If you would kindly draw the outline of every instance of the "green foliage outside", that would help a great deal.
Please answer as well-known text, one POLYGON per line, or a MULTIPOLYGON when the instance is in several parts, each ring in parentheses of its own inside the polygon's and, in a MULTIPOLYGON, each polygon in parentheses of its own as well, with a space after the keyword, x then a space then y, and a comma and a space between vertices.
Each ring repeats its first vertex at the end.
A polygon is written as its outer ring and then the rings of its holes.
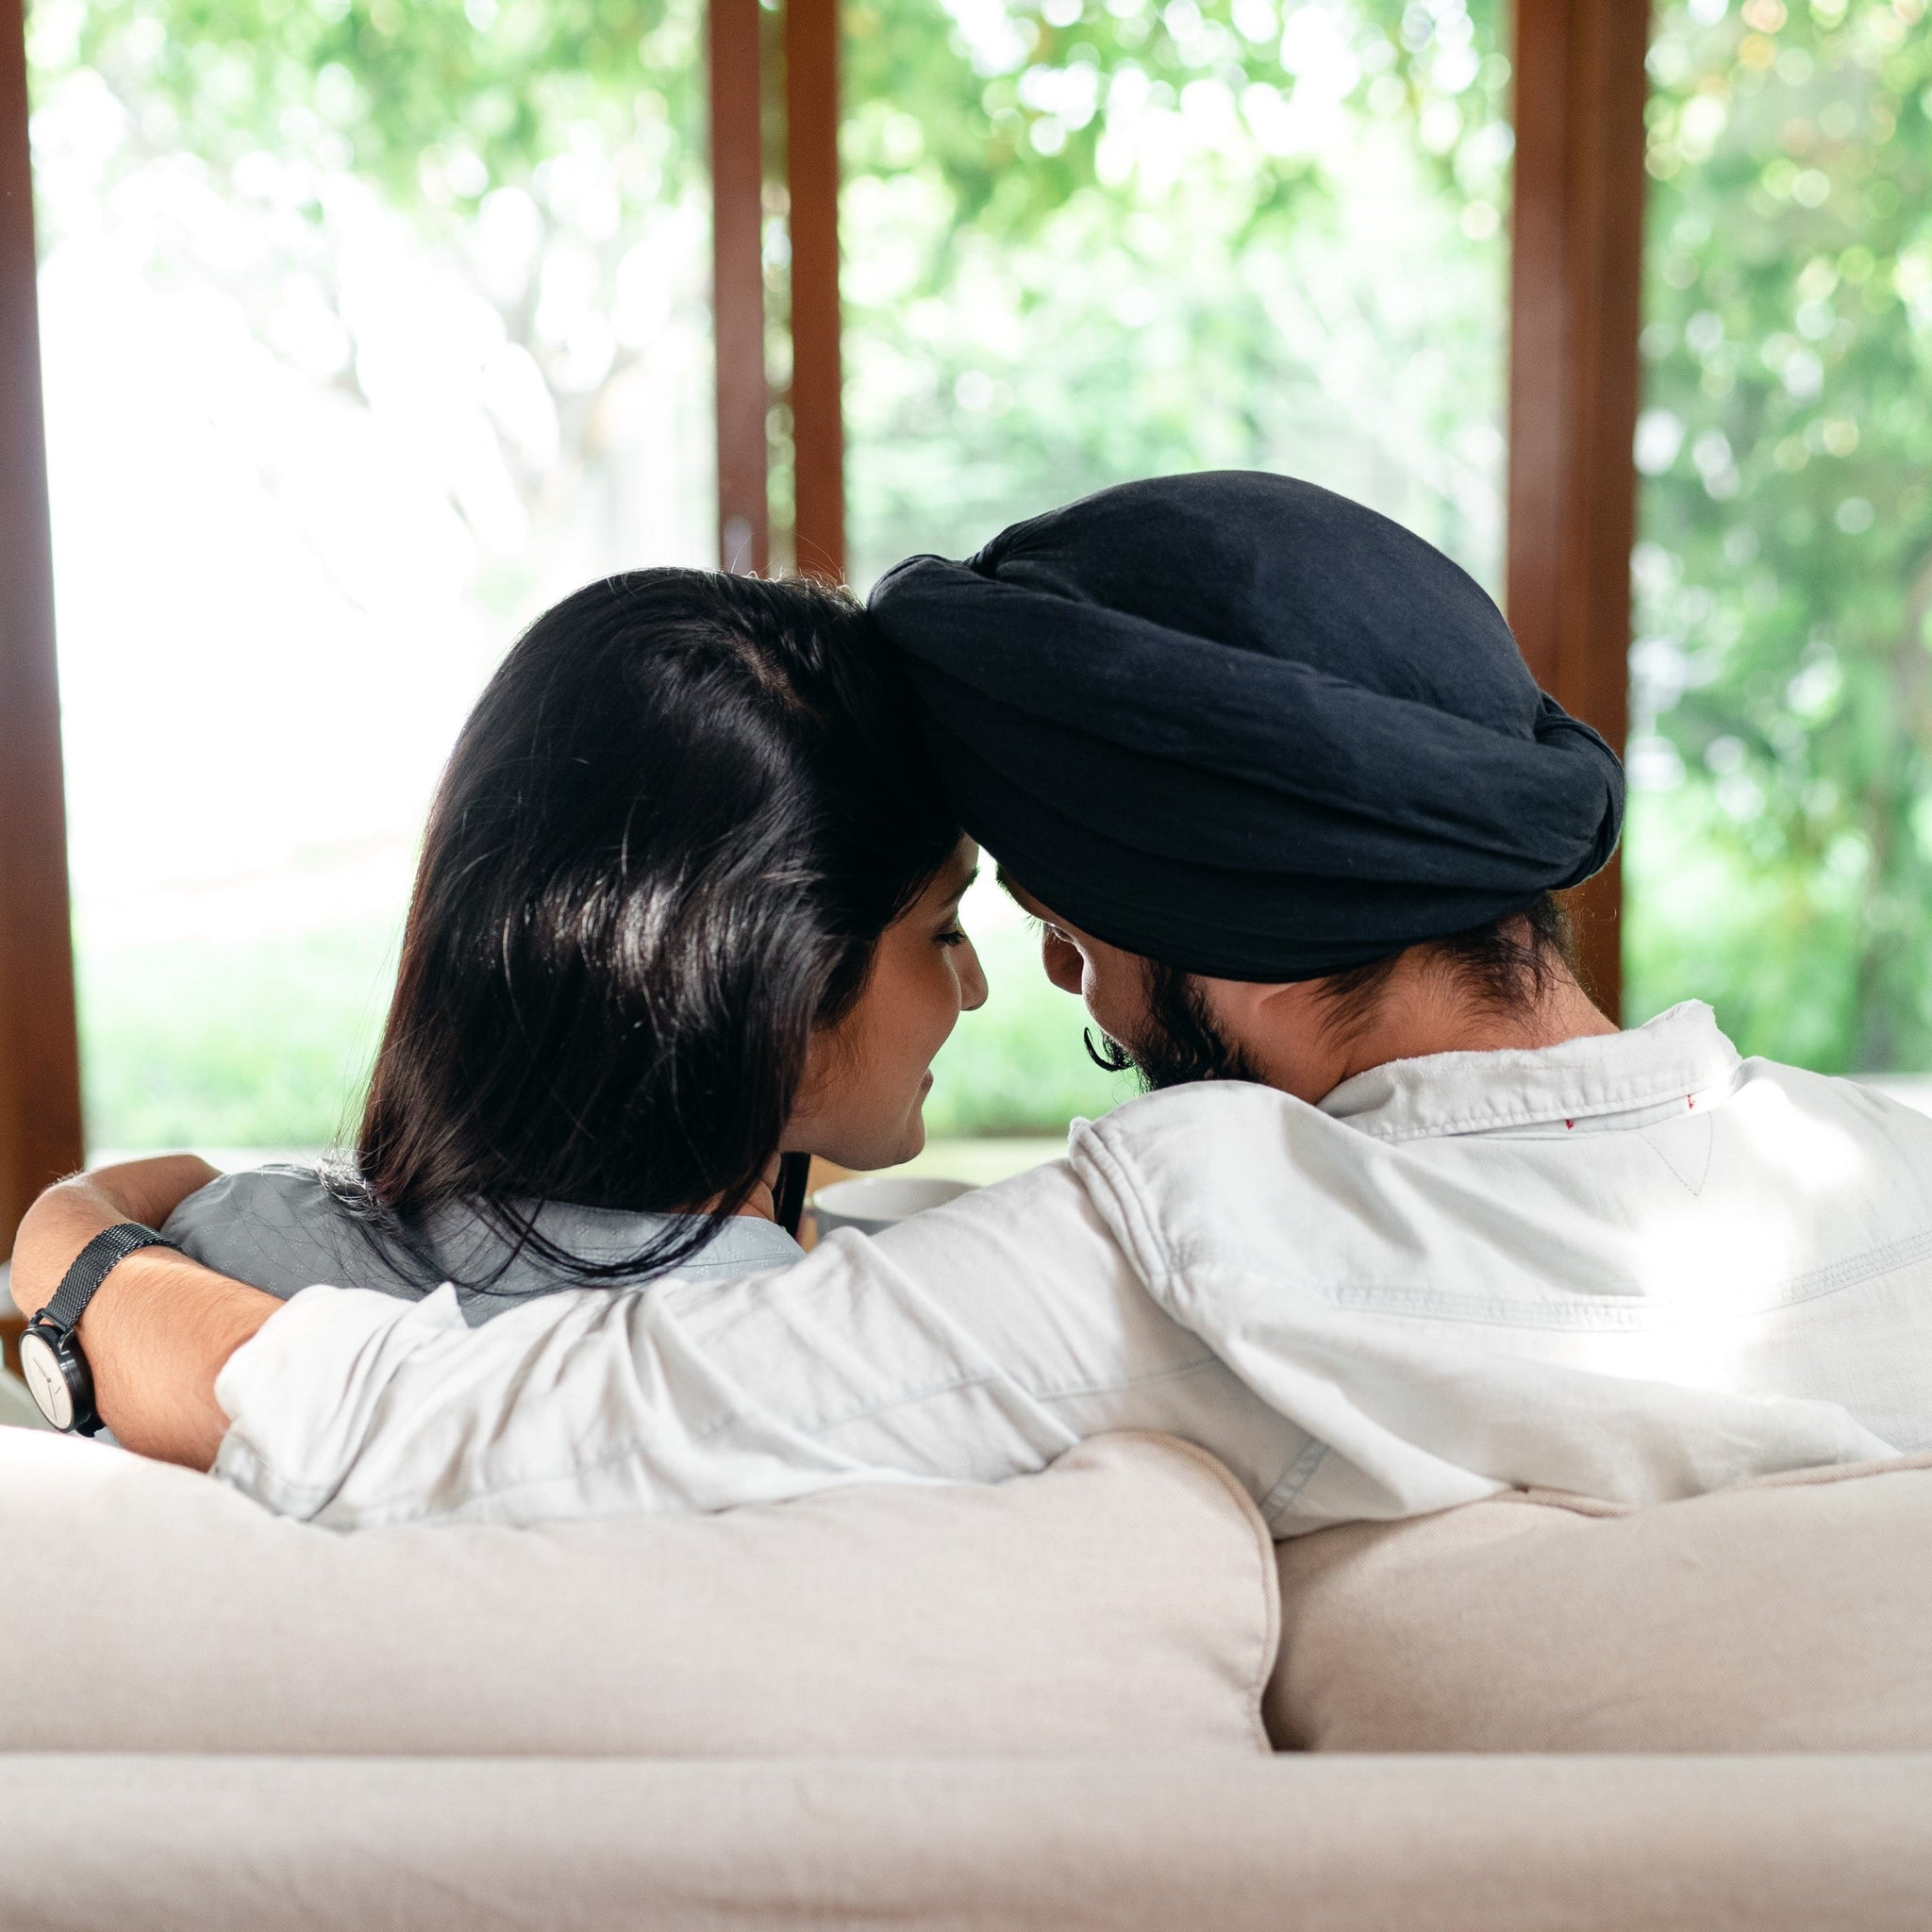
POLYGON ((1834 1071, 1932 1068, 1932 33, 1921 0, 1748 0, 1740 13, 1704 4, 1661 8, 1651 58, 1644 410, 1637 445, 1644 480, 1635 575, 1627 964, 1633 1018, 1693 993, 1710 998, 1744 1049, 1834 1071))
POLYGON ((929 0, 847 0, 844 237, 853 575, 860 582, 909 551, 964 555, 1007 523, 1112 482, 1166 471, 1235 466, 1280 469, 1350 491, 1400 517, 1493 583, 1498 566, 1508 73, 1492 0, 1278 5, 1275 0, 1058 0, 954 8, 954 24, 929 0))
MULTIPOLYGON (((847 393, 855 580, 918 547, 971 548, 1008 520, 1103 483, 1167 469, 1259 463, 1323 477, 1384 504, 1491 578, 1495 569, 1508 77, 1496 0, 850 0, 845 9, 847 393)), ((639 215, 705 188, 701 0, 35 0, 31 49, 40 89, 90 69, 139 122, 135 153, 191 155, 209 186, 244 203, 261 191, 263 156, 312 159, 303 209, 319 228, 328 220, 329 170, 346 167, 445 242, 482 217, 498 189, 529 189, 550 239, 587 253, 610 302, 639 215)), ((790 500, 782 230, 770 242, 776 507, 790 500)), ((554 380, 570 446, 594 438, 604 394, 644 346, 626 344, 598 387, 554 380)), ((533 278, 501 300, 508 336, 558 374, 533 323, 541 290, 533 278)))
POLYGON ((75 67, 92 68, 137 114, 151 150, 184 150, 228 177, 263 151, 337 153, 401 206, 422 211, 474 209, 491 187, 530 181, 541 162, 600 146, 610 160, 607 185, 620 195, 652 197, 703 177, 702 8, 686 0, 34 0, 29 46, 41 88, 75 67))
POLYGON ((395 932, 386 924, 217 943, 180 939, 161 944, 83 947, 80 978, 87 1116, 92 1147, 120 1150, 185 1146, 222 1149, 321 1147, 352 1128, 394 966, 395 932))

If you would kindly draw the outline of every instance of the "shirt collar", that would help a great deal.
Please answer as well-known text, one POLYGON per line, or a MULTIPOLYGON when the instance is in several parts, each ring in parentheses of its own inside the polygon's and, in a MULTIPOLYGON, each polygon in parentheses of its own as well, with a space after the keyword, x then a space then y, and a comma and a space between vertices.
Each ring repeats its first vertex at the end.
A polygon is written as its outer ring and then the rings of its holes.
POLYGON ((1728 1092, 1742 1062, 1707 1005, 1690 1000, 1674 1007, 1640 1027, 1540 1049, 1441 1054, 1387 1063, 1344 1080, 1319 1104, 1322 1111, 1380 1140, 1391 1141, 1527 1128, 1609 1124, 1615 1116, 1691 1110, 1728 1092))

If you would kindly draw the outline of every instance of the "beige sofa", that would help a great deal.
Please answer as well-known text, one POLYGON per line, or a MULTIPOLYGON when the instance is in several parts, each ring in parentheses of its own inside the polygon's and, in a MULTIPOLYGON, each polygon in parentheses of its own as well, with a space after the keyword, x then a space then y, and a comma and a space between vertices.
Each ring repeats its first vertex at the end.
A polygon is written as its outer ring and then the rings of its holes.
POLYGON ((1754 1488, 1637 1513, 1517 1496, 1400 1526, 1348 1528, 1274 1550, 1249 1501, 1212 1459, 1164 1438, 1115 1437, 1083 1445, 1044 1475, 992 1488, 876 1486, 712 1518, 335 1535, 273 1520, 206 1479, 44 1433, 0 1428, 0 1626, 15 1666, 0 1709, 0 1785, 14 1828, 0 1872, 0 1926, 50 1928, 983 1926, 1610 1928, 1924 1927, 1932 1907, 1932 1470, 1910 1465, 1754 1488))

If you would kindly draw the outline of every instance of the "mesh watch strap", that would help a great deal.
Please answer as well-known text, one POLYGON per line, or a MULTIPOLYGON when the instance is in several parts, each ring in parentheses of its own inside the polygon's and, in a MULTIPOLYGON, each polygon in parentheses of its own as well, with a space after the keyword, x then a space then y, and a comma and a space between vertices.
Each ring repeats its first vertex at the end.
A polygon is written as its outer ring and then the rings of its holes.
POLYGON ((44 1323, 71 1334, 85 1308, 113 1268, 129 1254, 153 1245, 173 1248, 176 1245, 154 1229, 138 1223, 123 1222, 104 1230, 86 1245, 66 1273, 53 1296, 33 1319, 44 1323))

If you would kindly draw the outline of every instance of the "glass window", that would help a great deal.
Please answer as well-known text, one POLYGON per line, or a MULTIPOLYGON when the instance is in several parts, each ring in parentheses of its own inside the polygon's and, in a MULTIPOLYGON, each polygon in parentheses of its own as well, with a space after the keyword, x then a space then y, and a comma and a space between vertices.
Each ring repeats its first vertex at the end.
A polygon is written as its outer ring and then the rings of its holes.
POLYGON ((612 13, 574 0, 322 0, 291 9, 245 0, 38 0, 30 19, 45 377, 88 1120, 93 1146, 321 1146, 352 1116, 391 967, 419 824, 458 724, 519 626, 560 593, 612 567, 715 558, 701 4, 656 0, 612 13))
POLYGON ((1677 0, 1659 8, 1651 63, 1643 404, 1635 445, 1641 484, 1632 676, 1626 946, 1630 1019, 1640 1020, 1690 994, 1710 997, 1741 1048, 1836 1072, 1932 1069, 1932 36, 1921 0, 1677 0))
MULTIPOLYGON (((47 391, 89 1124, 96 1148, 317 1146, 351 1119, 391 965, 417 827, 454 729, 517 627, 553 597, 606 568, 715 557, 701 0, 653 0, 612 16, 579 0, 324 0, 291 12, 240 0, 38 0, 31 24, 47 391)), ((1495 589, 1501 561, 1508 72, 1496 0, 848 0, 843 231, 851 550, 858 587, 908 550, 964 554, 1011 519, 1133 475, 1228 464, 1279 468, 1361 496, 1434 539, 1495 589)), ((1081 1053, 1079 1008, 1043 983, 1027 926, 988 884, 968 908, 994 989, 944 1056, 928 1117, 938 1134, 1040 1136, 1126 1091, 1081 1053)))

